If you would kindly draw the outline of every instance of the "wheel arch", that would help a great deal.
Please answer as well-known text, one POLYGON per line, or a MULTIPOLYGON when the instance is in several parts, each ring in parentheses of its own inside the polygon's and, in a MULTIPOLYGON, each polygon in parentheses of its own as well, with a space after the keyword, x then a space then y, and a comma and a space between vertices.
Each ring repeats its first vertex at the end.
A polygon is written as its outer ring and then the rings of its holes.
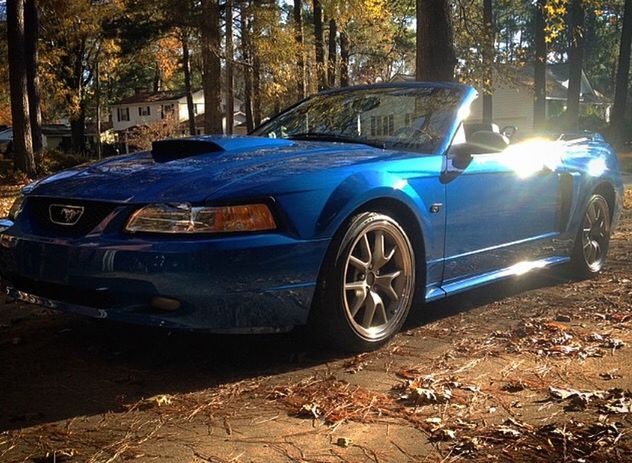
POLYGON ((354 217, 364 212, 376 212, 391 216, 402 226, 409 236, 414 251, 416 276, 421 292, 420 297, 425 297, 425 286, 427 269, 426 264, 426 234, 419 217, 415 212, 412 206, 403 200, 392 196, 375 196, 359 204, 347 212, 342 220, 338 221, 336 227, 333 231, 332 238, 318 272, 318 281, 322 281, 322 277, 326 266, 335 259, 335 251, 334 246, 344 234, 354 217), (418 236, 422 239, 414 239, 418 236))
POLYGON ((390 196, 378 196, 368 199, 347 212, 344 219, 338 222, 318 272, 318 277, 316 289, 309 311, 308 325, 313 327, 318 317, 319 310, 323 310, 322 306, 325 295, 325 288, 329 286, 327 282, 327 266, 338 258, 338 243, 342 241, 349 227, 353 222, 353 218, 363 213, 373 212, 389 216, 402 226, 406 232, 413 248, 415 263, 415 291, 412 303, 412 308, 425 298, 425 286, 427 269, 424 239, 415 239, 415 235, 425 237, 420 220, 412 207, 400 199, 390 196))
POLYGON ((367 201, 356 208, 348 217, 347 221, 352 217, 363 212, 378 212, 392 217, 400 224, 409 235, 415 254, 416 262, 418 267, 419 262, 425 262, 426 248, 424 241, 425 234, 418 218, 409 205, 396 198, 390 197, 378 197, 367 201), (420 236, 423 239, 413 239, 420 236))
POLYGON ((598 194, 604 197, 609 207, 610 219, 612 223, 615 211, 616 203, 616 195, 614 187, 608 182, 604 181, 597 185, 593 190, 592 194, 598 194))

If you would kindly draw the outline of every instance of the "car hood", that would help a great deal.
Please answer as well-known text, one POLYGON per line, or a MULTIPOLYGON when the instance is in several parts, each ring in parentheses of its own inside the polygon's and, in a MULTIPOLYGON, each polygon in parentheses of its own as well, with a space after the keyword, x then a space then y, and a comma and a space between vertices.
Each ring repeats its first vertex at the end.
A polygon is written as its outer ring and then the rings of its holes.
POLYGON ((188 155, 186 149, 180 151, 184 154, 168 160, 158 159, 149 152, 114 157, 100 162, 79 166, 47 177, 25 188, 25 194, 55 197, 136 203, 153 202, 203 201, 221 190, 235 188, 243 191, 243 185, 259 185, 263 182, 281 182, 289 176, 374 161, 393 153, 364 145, 321 142, 303 142, 245 136, 241 137, 202 137, 187 140, 208 142, 213 149, 206 153, 188 155))

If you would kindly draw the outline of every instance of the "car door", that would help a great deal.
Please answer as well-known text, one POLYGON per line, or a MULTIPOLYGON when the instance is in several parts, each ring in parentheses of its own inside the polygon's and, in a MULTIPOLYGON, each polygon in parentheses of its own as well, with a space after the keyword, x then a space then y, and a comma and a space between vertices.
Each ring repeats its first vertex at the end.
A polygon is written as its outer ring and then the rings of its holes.
POLYGON ((528 261, 551 255, 552 240, 559 234, 558 204, 559 176, 554 167, 538 161, 542 159, 541 153, 495 152, 464 156, 456 150, 449 150, 444 180, 446 184, 446 230, 443 287, 448 292, 458 289, 460 280, 480 278, 483 274, 510 267, 521 262, 528 261))

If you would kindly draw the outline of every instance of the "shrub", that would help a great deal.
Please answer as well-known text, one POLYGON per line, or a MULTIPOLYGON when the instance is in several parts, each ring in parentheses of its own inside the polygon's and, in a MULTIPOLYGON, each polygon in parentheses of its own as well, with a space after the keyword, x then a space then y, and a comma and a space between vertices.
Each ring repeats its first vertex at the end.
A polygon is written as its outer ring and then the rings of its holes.
POLYGON ((75 154, 64 153, 56 150, 46 151, 43 156, 42 163, 39 170, 43 174, 48 174, 73 167, 86 162, 86 159, 75 154))

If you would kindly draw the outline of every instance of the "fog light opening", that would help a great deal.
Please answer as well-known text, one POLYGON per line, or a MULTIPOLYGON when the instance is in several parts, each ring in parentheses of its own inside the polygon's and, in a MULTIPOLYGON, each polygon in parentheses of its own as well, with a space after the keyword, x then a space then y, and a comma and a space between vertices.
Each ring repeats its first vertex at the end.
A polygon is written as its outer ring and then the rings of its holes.
POLYGON ((151 299, 150 304, 152 308, 163 311, 174 311, 178 310, 181 306, 180 301, 173 299, 162 297, 155 297, 151 299))

